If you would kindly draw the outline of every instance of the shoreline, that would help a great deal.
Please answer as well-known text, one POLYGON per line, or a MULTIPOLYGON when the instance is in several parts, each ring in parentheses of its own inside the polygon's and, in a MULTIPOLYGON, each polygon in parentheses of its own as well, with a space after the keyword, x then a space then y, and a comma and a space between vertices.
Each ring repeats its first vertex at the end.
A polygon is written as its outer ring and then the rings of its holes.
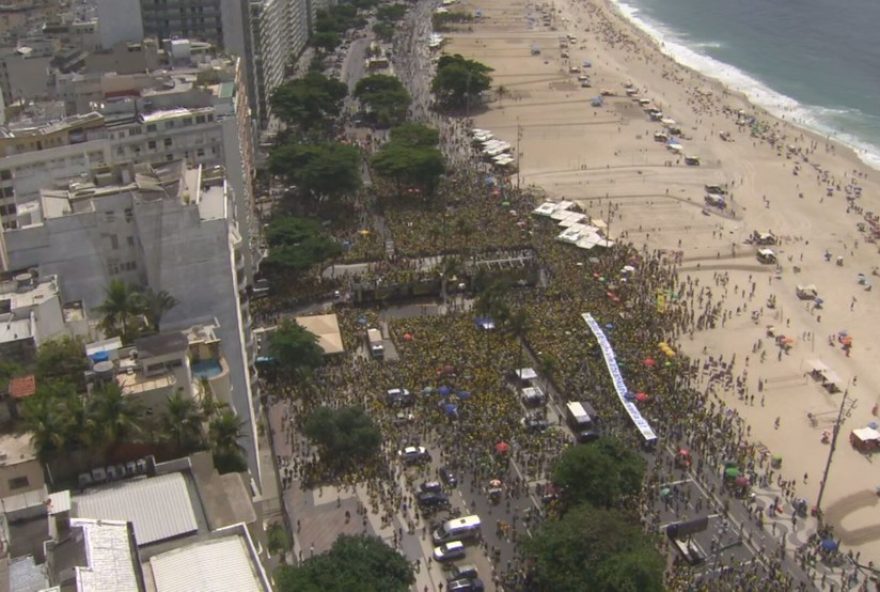
POLYGON ((789 119, 785 115, 787 108, 782 106, 775 109, 752 96, 733 82, 705 71, 697 66, 681 60, 668 46, 672 46, 693 54, 696 59, 714 62, 720 66, 729 69, 752 84, 759 85, 762 91, 791 104, 790 109, 800 109, 808 112, 810 107, 804 105, 794 98, 780 92, 736 66, 698 52, 682 42, 665 39, 662 32, 637 15, 643 10, 617 0, 604 0, 606 8, 631 25, 635 33, 654 45, 655 49, 675 63, 707 79, 720 84, 731 94, 735 94, 768 117, 782 120, 797 128, 834 143, 842 148, 851 150, 856 158, 866 167, 880 172, 880 146, 859 138, 850 132, 844 131, 825 130, 820 123, 810 124, 796 118, 789 119))
MULTIPOLYGON (((612 237, 645 249, 679 254, 678 280, 694 286, 692 309, 700 315, 706 299, 718 308, 719 322, 679 337, 679 347, 695 361, 736 359, 741 390, 720 390, 710 395, 744 419, 754 442, 786 458, 780 476, 797 484, 797 495, 816 501, 828 447, 820 438, 828 423, 810 424, 808 414, 828 418, 840 401, 803 376, 810 359, 819 359, 838 373, 860 405, 841 430, 843 435, 876 419, 870 410, 880 399, 880 370, 872 362, 875 336, 880 333, 880 303, 854 280, 858 271, 868 274, 878 260, 876 239, 856 229, 874 206, 871 196, 880 194, 880 178, 847 146, 775 116, 720 81, 676 62, 608 0, 570 0, 553 7, 553 29, 539 24, 549 7, 526 1, 462 0, 468 9, 480 8, 487 19, 449 34, 448 53, 458 53, 493 66, 494 88, 503 85, 507 92, 489 102, 485 111, 473 115, 474 124, 519 147, 521 183, 539 186, 550 199, 575 201, 588 216, 607 220, 612 237), (661 129, 622 88, 627 81, 682 129, 681 144, 703 162, 690 167, 651 136, 661 129), (759 264, 747 239, 755 230, 776 234, 779 268, 759 264), (704 185, 728 185, 734 217, 720 216, 704 208, 704 185), (781 326, 797 343, 790 351, 780 352, 766 334, 765 325, 781 326), (820 309, 795 297, 797 284, 815 284, 826 305, 820 309), (855 356, 846 356, 831 338, 842 330, 850 330, 858 345, 855 356), (592 88, 581 88, 571 67, 579 65, 589 59, 592 88), (738 109, 762 122, 754 136, 750 125, 738 121, 738 109), (599 108, 589 104, 602 88, 614 91, 599 108), (568 34, 575 36, 564 57, 557 41, 568 34), (829 264, 825 252, 845 258, 845 265, 829 264), (540 44, 540 56, 530 55, 532 44, 540 44), (854 185, 865 191, 853 196, 854 185), (782 429, 773 423, 782 416, 782 429)), ((864 526, 878 522, 869 507, 845 509, 850 496, 874 491, 870 459, 849 449, 841 440, 822 506, 838 527, 842 544, 869 559, 880 560, 880 537, 866 536, 864 526)))

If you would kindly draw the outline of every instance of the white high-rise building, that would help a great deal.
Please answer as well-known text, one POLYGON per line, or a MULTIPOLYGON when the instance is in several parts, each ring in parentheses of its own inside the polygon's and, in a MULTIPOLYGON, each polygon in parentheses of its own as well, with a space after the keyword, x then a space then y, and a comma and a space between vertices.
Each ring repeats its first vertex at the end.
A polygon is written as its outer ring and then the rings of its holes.
POLYGON ((98 20, 98 30, 101 47, 106 50, 113 48, 117 43, 126 42, 140 43, 144 37, 144 29, 140 11, 140 0, 96 0, 96 12, 98 20))

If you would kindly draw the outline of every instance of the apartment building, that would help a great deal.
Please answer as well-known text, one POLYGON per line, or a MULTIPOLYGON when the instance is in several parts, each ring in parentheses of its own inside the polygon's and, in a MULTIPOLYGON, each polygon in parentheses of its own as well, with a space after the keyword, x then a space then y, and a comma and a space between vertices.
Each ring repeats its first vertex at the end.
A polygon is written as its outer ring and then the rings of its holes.
MULTIPOLYGON (((247 245, 258 228, 253 216, 254 204, 253 184, 255 169, 251 113, 239 60, 212 61, 211 66, 168 73, 121 76, 115 75, 70 75, 56 78, 57 93, 72 111, 87 104, 102 109, 49 122, 14 124, 0 128, 0 220, 6 230, 31 223, 41 189, 72 179, 95 177, 100 185, 115 166, 126 163, 157 164, 183 160, 190 165, 222 165, 236 200, 232 214, 247 245), (204 83, 200 77, 207 73, 212 84, 204 83)), ((249 284, 257 264, 257 252, 254 246, 243 253, 249 284)), ((2 240, 0 236, 0 263, 4 261, 2 240)))
POLYGON ((113 279, 170 293, 179 303, 163 317, 160 330, 183 329, 210 317, 217 320, 216 335, 224 344, 223 357, 228 365, 232 407, 244 423, 244 444, 251 472, 259 483, 258 443, 255 414, 254 342, 251 329, 245 253, 248 249, 233 215, 235 198, 221 167, 188 167, 182 160, 157 166, 141 165, 115 171, 117 178, 70 183, 65 189, 42 189, 39 199, 28 205, 28 223, 3 232, 9 265, 15 269, 39 268, 42 273, 62 276, 66 298, 82 301, 87 310, 103 302, 106 288, 113 279))

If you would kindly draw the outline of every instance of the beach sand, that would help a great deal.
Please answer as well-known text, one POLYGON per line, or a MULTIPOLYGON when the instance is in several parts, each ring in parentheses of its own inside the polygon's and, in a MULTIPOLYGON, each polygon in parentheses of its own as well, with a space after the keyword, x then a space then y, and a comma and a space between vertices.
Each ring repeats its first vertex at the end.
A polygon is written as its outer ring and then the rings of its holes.
POLYGON ((880 365, 875 363, 880 310, 876 295, 856 283, 859 271, 871 277, 878 250, 856 229, 863 216, 848 209, 844 189, 855 178, 864 195, 855 205, 874 210, 880 172, 867 168, 851 150, 770 116, 714 81, 681 67, 663 54, 653 41, 603 1, 565 1, 541 5, 521 1, 483 0, 458 5, 460 10, 480 10, 485 18, 448 34, 444 51, 476 59, 492 66, 495 92, 487 110, 471 114, 476 125, 519 147, 521 184, 543 187, 550 197, 573 200, 594 217, 609 221, 609 235, 652 249, 681 252, 680 274, 711 288, 716 299, 726 292, 725 307, 732 315, 721 327, 681 338, 681 346, 694 357, 736 355, 735 375, 742 371, 748 355, 748 389, 756 398, 751 406, 731 392, 723 397, 751 426, 752 438, 783 457, 783 477, 796 480, 798 495, 815 504, 829 446, 820 442, 822 432, 830 429, 841 401, 805 375, 809 360, 819 359, 837 373, 857 405, 844 423, 822 506, 846 549, 861 553, 861 563, 880 560, 880 499, 872 492, 880 483, 870 460, 848 445, 849 432, 872 421, 880 378, 880 365), (681 127, 684 153, 700 157, 701 166, 690 167, 653 137, 661 129, 623 89, 628 82, 681 127), (753 231, 772 231, 782 241, 775 247, 782 271, 756 261, 756 248, 744 242, 753 231), (728 184, 732 206, 725 215, 704 211, 704 184, 728 184), (751 135, 749 127, 736 125, 736 111, 756 116, 782 139, 775 146, 751 135), (794 295, 797 284, 815 284, 826 305, 818 311, 794 295), (765 336, 769 324, 797 341, 779 361, 776 347, 765 336), (828 337, 844 329, 855 339, 851 358, 846 356, 837 342, 830 347, 828 337), (582 88, 570 66, 580 66, 587 59, 592 88, 582 88), (601 107, 592 107, 589 100, 604 89, 616 93, 601 107), (574 34, 567 61, 560 56, 559 38, 574 34), (767 353, 766 362, 751 350, 760 338, 767 353), (717 274, 726 274, 726 288, 716 285, 717 274), (768 296, 776 295, 776 309, 765 307, 768 296), (552 30, 541 22, 543 13, 550 14, 552 30), (755 310, 763 312, 757 323, 750 316, 755 310), (541 48, 540 56, 531 55, 533 44, 541 48), (844 256, 843 267, 833 264, 837 256, 844 256), (727 132, 733 141, 724 141, 718 133, 727 132), (817 416, 816 426, 809 421, 807 412, 817 416), (825 250, 833 254, 831 263, 825 261, 825 250), (789 156, 789 144, 798 152, 789 156))

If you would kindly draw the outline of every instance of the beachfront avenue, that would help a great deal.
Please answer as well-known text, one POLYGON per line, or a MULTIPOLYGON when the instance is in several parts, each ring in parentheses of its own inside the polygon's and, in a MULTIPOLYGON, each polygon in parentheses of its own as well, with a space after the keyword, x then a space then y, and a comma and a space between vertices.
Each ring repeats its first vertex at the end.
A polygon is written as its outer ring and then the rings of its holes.
MULTIPOLYGON (((415 2, 398 22, 391 42, 374 45, 369 31, 325 58, 322 75, 339 78, 351 92, 369 70, 399 77, 409 96, 408 127, 388 130, 351 94, 323 123, 325 136, 308 138, 317 147, 333 142, 359 147, 361 160, 345 169, 360 171, 362 181, 328 197, 288 176, 278 208, 330 221, 307 227, 342 246, 342 254, 324 250, 306 266, 267 268, 272 293, 253 307, 262 325, 320 310, 336 316, 341 350, 307 371, 285 372, 269 348, 264 356, 268 419, 293 541, 290 570, 313 568, 339 534, 378 536, 411 564, 413 580, 399 589, 612 590, 611 566, 627 565, 613 576, 641 590, 792 590, 853 588, 867 581, 871 541, 846 554, 842 484, 830 480, 820 512, 813 512, 830 437, 841 392, 830 396, 830 374, 812 377, 803 359, 821 358, 851 377, 852 319, 871 281, 858 281, 858 297, 825 282, 819 290, 846 302, 841 311, 801 297, 801 285, 839 274, 859 252, 851 239, 824 259, 806 221, 812 207, 824 215, 833 199, 847 203, 834 216, 863 214, 853 188, 865 182, 861 173, 842 179, 812 159, 835 153, 813 138, 801 136, 664 58, 608 7, 590 2, 546 6, 490 0, 478 9, 453 3, 415 2), (443 53, 485 63, 490 88, 459 101, 437 103, 430 89, 443 53), (560 556, 569 523, 579 524, 586 541, 596 524, 617 525, 627 536, 595 538, 587 576, 560 556), (563 480, 559 460, 585 451, 593 467, 609 463, 606 479, 581 469, 575 482, 563 480), (412 123, 437 130, 444 171, 404 158, 434 134, 412 123), (438 31, 431 24, 439 8, 469 16, 438 31), (610 477, 618 463, 638 478, 635 490, 610 477), (354 442, 371 442, 351 453, 357 462, 332 457, 354 442), (573 490, 591 491, 587 507, 570 504, 573 490), (671 569, 652 561, 648 547, 671 558, 671 569), (327 408, 344 409, 335 428, 327 408), (390 53, 389 68, 370 63, 390 53), (639 460, 624 462, 617 445, 639 460), (796 199, 798 212, 779 203, 796 199), (645 561, 628 563, 636 549, 645 561)), ((834 462, 857 468, 863 457, 840 441, 834 462)), ((278 147, 274 153, 277 172, 303 150, 278 147)), ((857 397, 865 377, 837 385, 857 397)), ((291 261, 303 241, 284 243, 291 261)), ((865 426, 870 420, 865 409, 854 421, 865 426)))

